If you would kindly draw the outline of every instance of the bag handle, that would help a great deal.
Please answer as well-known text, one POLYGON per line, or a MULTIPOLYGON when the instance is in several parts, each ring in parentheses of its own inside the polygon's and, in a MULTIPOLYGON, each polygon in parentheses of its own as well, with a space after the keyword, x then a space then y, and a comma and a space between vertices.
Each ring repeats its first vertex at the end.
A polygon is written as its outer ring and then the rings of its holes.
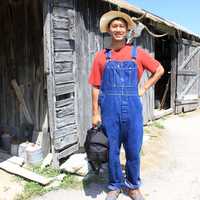
POLYGON ((93 131, 94 130, 97 130, 102 127, 102 126, 101 122, 96 123, 98 124, 92 126, 93 131))

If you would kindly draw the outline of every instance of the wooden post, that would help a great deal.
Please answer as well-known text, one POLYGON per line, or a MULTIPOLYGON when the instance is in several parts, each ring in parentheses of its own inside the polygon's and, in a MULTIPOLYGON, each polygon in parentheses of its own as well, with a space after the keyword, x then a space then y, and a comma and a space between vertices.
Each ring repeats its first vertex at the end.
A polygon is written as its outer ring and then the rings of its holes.
POLYGON ((48 112, 49 122, 51 142, 51 148, 53 155, 53 165, 56 167, 60 166, 59 165, 59 161, 57 157, 57 154, 54 147, 53 141, 54 137, 55 123, 55 117, 56 119, 55 112, 55 107, 54 90, 55 92, 54 80, 53 73, 54 75, 53 68, 53 57, 52 59, 53 52, 52 31, 52 27, 51 8, 51 0, 44 0, 43 3, 43 18, 44 26, 43 24, 44 40, 43 39, 44 43, 43 42, 44 48, 44 69, 45 73, 47 76, 47 90, 48 108, 48 112))
POLYGON ((20 88, 17 83, 15 79, 14 78, 11 82, 12 85, 18 100, 21 105, 22 106, 24 115, 27 121, 31 124, 33 124, 33 121, 30 113, 28 109, 24 99, 21 91, 20 88))

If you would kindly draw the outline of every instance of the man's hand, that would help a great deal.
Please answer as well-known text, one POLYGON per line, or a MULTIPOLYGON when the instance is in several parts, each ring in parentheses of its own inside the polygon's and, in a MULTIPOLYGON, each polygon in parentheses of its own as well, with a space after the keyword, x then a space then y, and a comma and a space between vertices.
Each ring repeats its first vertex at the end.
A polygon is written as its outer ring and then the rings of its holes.
POLYGON ((101 124, 101 118, 100 114, 96 114, 92 116, 92 126, 97 126, 100 122, 101 124))
POLYGON ((161 64, 160 66, 159 64, 159 66, 149 79, 145 82, 141 88, 140 87, 138 92, 139 96, 143 96, 146 91, 159 80, 164 73, 164 69, 161 64))
POLYGON ((146 89, 142 87, 143 88, 139 88, 138 94, 140 94, 138 95, 142 97, 145 93, 146 91, 146 89))

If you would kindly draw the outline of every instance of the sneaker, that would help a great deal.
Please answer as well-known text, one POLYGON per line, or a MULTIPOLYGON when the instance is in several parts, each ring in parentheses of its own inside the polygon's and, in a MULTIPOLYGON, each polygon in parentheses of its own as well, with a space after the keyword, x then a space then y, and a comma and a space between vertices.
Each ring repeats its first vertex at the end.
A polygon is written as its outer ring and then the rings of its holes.
POLYGON ((128 192, 128 196, 133 200, 144 200, 144 198, 139 189, 129 189, 128 192))
POLYGON ((118 197, 120 193, 120 190, 112 190, 110 191, 109 191, 105 200, 117 200, 118 197))

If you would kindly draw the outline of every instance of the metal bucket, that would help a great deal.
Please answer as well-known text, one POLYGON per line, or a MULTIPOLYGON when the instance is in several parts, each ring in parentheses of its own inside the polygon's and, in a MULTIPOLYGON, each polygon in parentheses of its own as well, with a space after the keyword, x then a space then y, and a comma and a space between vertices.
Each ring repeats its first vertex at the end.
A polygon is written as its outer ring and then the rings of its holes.
POLYGON ((25 143, 21 143, 18 148, 18 156, 25 159, 23 160, 26 162, 27 159, 26 156, 27 158, 26 153, 26 148, 31 144, 28 142, 23 142, 25 143))
POLYGON ((36 164, 40 164, 43 159, 43 157, 42 148, 39 146, 35 144, 33 144, 29 145, 26 149, 26 160, 28 164, 32 164, 34 165, 36 164))

